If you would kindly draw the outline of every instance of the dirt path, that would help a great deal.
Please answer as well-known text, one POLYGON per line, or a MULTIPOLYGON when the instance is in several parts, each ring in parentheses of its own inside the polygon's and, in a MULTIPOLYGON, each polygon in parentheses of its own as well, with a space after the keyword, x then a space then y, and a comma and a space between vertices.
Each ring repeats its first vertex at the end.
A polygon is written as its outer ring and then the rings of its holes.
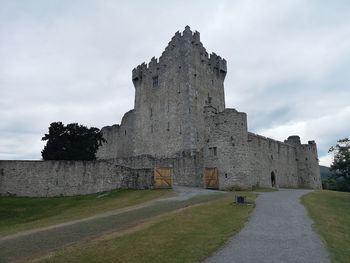
POLYGON ((306 209, 300 204, 300 197, 310 191, 308 190, 293 190, 281 189, 280 191, 260 194, 257 200, 255 209, 250 219, 241 232, 230 240, 224 247, 211 257, 204 262, 207 263, 216 263, 235 262, 240 263, 249 262, 261 262, 278 263, 282 262, 315 263, 326 263, 330 262, 328 253, 323 243, 320 238, 314 231, 312 227, 313 221, 308 217, 306 209))
POLYGON ((86 219, 78 220, 54 226, 32 230, 5 237, 0 240, 0 262, 24 261, 29 258, 46 254, 68 245, 90 239, 97 238, 112 232, 124 231, 129 228, 134 227, 141 222, 154 217, 186 207, 218 198, 221 198, 224 193, 193 188, 181 187, 175 187, 175 191, 179 194, 173 197, 161 199, 143 204, 139 206, 98 215, 86 219))

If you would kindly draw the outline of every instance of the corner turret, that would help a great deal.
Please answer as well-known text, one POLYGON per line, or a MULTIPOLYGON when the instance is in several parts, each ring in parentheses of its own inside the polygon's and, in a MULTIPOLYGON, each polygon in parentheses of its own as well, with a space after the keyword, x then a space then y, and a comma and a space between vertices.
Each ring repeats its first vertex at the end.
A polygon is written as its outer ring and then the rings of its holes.
POLYGON ((320 176, 320 172, 319 163, 317 152, 317 147, 315 141, 308 141, 308 144, 301 144, 300 137, 296 135, 287 137, 289 138, 283 142, 291 145, 295 147, 297 165, 298 173, 298 187, 304 188, 321 189, 322 187, 320 176))
POLYGON ((283 142, 294 146, 300 146, 301 144, 300 136, 296 135, 291 135, 293 136, 289 136, 287 140, 286 140, 283 142))

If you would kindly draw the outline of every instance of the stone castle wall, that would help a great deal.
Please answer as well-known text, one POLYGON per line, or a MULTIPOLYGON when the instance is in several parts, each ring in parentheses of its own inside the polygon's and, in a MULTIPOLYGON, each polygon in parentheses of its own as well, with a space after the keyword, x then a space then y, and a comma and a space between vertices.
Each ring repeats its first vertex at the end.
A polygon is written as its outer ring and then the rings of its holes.
POLYGON ((253 186, 270 187, 272 186, 271 178, 271 174, 274 173, 277 187, 298 187, 298 168, 296 158, 296 147, 282 142, 251 133, 249 133, 248 137, 250 172, 252 178, 251 182, 253 186))
POLYGON ((202 167, 202 158, 200 154, 194 155, 184 152, 182 155, 174 158, 163 158, 157 159, 151 156, 142 156, 122 158, 91 161, 0 161, 0 195, 10 195, 36 197, 65 196, 83 195, 107 191, 115 189, 146 189, 154 186, 154 168, 159 167, 168 167, 173 168, 173 179, 175 184, 202 187, 203 183, 201 173, 198 169, 202 167))
POLYGON ((168 167, 173 169, 173 181, 175 185, 184 185, 196 187, 202 187, 203 185, 202 166, 203 168, 203 157, 201 153, 194 153, 189 151, 185 152, 185 151, 177 156, 170 158, 156 158, 150 155, 143 155, 135 157, 121 158, 114 159, 115 163, 119 165, 130 167, 137 169, 147 168, 152 169, 159 167, 168 167))
POLYGON ((97 161, 0 161, 0 195, 10 195, 34 197, 69 196, 90 194, 117 189, 125 189, 129 188, 136 189, 143 189, 152 187, 153 169, 145 168, 135 169, 116 164, 113 160, 101 160, 97 161))
POLYGON ((120 125, 106 126, 101 129, 103 136, 106 140, 108 142, 103 144, 99 149, 96 155, 98 159, 108 159, 112 158, 123 157, 134 156, 134 147, 135 121, 135 113, 133 109, 124 115, 122 121, 120 125))
POLYGON ((219 189, 238 189, 256 187, 269 187, 274 186, 278 187, 309 188, 320 189, 321 185, 317 155, 317 149, 316 144, 312 141, 307 144, 301 144, 299 136, 291 136, 284 142, 279 141, 259 135, 248 132, 247 127, 247 117, 245 113, 239 112, 234 109, 226 109, 222 112, 218 112, 214 107, 207 106, 204 111, 207 116, 206 145, 203 150, 204 154, 204 166, 208 168, 217 167, 219 172, 219 189))

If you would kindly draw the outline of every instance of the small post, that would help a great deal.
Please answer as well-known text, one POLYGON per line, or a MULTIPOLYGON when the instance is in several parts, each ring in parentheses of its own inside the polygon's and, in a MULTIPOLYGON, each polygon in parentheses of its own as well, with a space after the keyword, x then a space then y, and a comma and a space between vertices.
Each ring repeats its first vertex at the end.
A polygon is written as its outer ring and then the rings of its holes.
POLYGON ((241 204, 245 204, 246 202, 246 196, 239 196, 235 195, 235 203, 241 204))

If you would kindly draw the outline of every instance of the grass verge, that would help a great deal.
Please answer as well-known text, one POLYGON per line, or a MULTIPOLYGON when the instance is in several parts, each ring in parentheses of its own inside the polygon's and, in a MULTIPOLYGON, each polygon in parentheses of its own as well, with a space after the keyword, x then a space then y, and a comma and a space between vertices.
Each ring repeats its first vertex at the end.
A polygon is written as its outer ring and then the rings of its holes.
MULTIPOLYGON (((211 202, 188 208, 179 212, 164 216, 161 220, 142 230, 128 235, 101 241, 93 242, 72 248, 67 248, 48 258, 39 262, 179 262, 183 263, 188 262, 198 262, 206 258, 224 244, 227 239, 240 230, 243 226, 254 206, 252 205, 239 205, 233 204, 233 196, 231 195, 211 202)), ((256 196, 254 193, 245 193, 249 201, 254 201, 256 196)))
POLYGON ((96 214, 119 209, 135 205, 172 194, 172 190, 116 190, 109 192, 82 196, 68 197, 38 198, 10 197, 0 197, 0 235, 10 234, 39 227, 43 227, 92 216, 96 214))
POLYGON ((350 193, 331 191, 316 191, 308 194, 302 197, 302 203, 307 209, 311 217, 315 223, 315 228, 325 241, 331 256, 332 262, 344 263, 349 262, 350 256, 350 193))

